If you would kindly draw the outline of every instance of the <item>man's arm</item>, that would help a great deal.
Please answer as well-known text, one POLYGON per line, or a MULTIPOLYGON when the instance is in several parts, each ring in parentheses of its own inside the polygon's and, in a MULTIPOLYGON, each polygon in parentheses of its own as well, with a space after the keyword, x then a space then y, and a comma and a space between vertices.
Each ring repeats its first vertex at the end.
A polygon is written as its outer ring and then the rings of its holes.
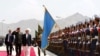
POLYGON ((8 34, 6 34, 5 40, 5 44, 7 44, 7 40, 8 34))
POLYGON ((31 38, 32 38, 30 33, 30 44, 32 45, 32 39, 31 38))
POLYGON ((14 44, 15 40, 15 35, 12 35, 12 44, 14 44))

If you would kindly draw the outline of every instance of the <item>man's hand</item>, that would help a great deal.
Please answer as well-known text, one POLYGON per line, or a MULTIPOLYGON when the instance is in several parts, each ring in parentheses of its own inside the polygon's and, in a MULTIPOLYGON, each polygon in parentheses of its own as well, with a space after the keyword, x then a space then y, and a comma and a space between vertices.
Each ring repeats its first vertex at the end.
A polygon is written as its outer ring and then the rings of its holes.
POLYGON ((14 52, 14 47, 12 45, 12 49, 14 52))

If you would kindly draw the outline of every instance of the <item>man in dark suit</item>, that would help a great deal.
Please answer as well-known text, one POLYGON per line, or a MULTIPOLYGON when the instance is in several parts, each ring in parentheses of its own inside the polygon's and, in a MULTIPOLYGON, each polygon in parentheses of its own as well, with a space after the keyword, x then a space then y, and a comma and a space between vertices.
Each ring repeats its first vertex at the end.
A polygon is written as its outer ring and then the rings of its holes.
POLYGON ((26 50, 24 51, 26 51, 25 55, 29 55, 30 50, 29 52, 31 44, 31 34, 29 34, 29 30, 28 28, 25 32, 25 34, 23 34, 22 41, 22 43, 26 50))
POLYGON ((16 56, 20 56, 21 54, 21 49, 22 39, 22 35, 23 35, 21 31, 20 33, 20 28, 17 28, 16 31, 15 31, 11 34, 15 35, 15 40, 14 41, 16 52, 16 56))
POLYGON ((5 42, 7 51, 7 56, 11 56, 12 55, 12 51, 13 45, 12 46, 13 42, 13 38, 14 39, 12 34, 10 29, 8 34, 6 34, 5 42))
POLYGON ((63 42, 64 54, 66 56, 67 56, 68 48, 68 41, 64 36, 63 42))
POLYGON ((31 46, 31 34, 29 34, 29 30, 24 31, 27 33, 23 34, 22 43, 24 46, 29 45, 27 46, 31 46))

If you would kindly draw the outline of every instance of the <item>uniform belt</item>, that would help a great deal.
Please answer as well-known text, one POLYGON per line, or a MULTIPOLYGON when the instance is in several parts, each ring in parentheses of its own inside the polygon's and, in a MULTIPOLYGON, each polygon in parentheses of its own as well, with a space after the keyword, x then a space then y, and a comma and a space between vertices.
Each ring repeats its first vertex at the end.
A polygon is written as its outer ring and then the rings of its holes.
POLYGON ((75 43, 77 43, 76 40, 75 43))
POLYGON ((85 37, 88 39, 90 39, 90 36, 88 35, 85 37))
POLYGON ((98 39, 98 36, 93 37, 95 38, 91 38, 94 39, 98 39))
POLYGON ((80 45, 82 42, 79 42, 80 45))
POLYGON ((82 39, 80 38, 82 37, 78 37, 78 40, 82 39))
POLYGON ((99 42, 97 40, 96 45, 99 45, 99 42))
POLYGON ((96 39, 98 39, 98 36, 95 36, 96 39))
POLYGON ((70 43, 69 41, 68 43, 70 43))
POLYGON ((85 44, 85 42, 82 43, 85 44))
POLYGON ((87 44, 90 44, 90 41, 88 41, 87 44))

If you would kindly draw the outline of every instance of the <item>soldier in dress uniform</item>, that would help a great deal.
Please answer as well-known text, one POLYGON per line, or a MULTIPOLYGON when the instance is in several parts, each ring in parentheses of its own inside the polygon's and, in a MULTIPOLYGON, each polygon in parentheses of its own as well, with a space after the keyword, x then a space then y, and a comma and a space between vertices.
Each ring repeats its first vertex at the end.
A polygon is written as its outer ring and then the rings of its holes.
POLYGON ((73 56, 74 54, 73 55, 72 43, 72 29, 73 28, 69 27, 69 43, 68 41, 69 47, 69 56, 73 56))
POLYGON ((97 50, 100 56, 100 17, 99 19, 99 24, 98 28, 99 26, 98 31, 98 45, 97 50))
POLYGON ((80 56, 85 56, 85 35, 84 28, 84 24, 81 24, 81 30, 80 28, 81 34, 81 48, 80 51, 81 49, 80 53, 81 51, 80 56))
POLYGON ((69 49, 69 54, 67 55, 71 56, 72 51, 71 48, 71 40, 70 36, 71 36, 70 30, 71 30, 69 26, 68 28, 68 49, 69 47, 68 51, 69 49))
POLYGON ((73 25, 72 27, 72 34, 71 38, 72 42, 72 46, 73 56, 75 56, 75 50, 76 52, 75 47, 75 42, 74 44, 75 38, 74 31, 75 29, 73 25))
POLYGON ((83 54, 83 39, 82 41, 83 37, 84 34, 82 33, 84 33, 83 28, 83 27, 82 23, 78 25, 77 36, 77 43, 79 43, 79 45, 77 46, 79 46, 77 50, 78 50, 76 55, 78 56, 82 56, 83 54))
POLYGON ((100 55, 98 50, 99 50, 98 46, 99 48, 99 33, 100 35, 99 31, 100 27, 99 21, 100 23, 100 18, 99 17, 95 17, 95 25, 97 30, 97 34, 98 34, 96 38, 97 40, 96 44, 96 48, 95 55, 100 55))
POLYGON ((75 55, 79 56, 79 44, 80 42, 79 37, 80 39, 79 34, 79 25, 77 23, 76 28, 76 35, 77 37, 76 42, 77 40, 76 47, 76 51, 75 55))
POLYGON ((96 45, 98 37, 98 33, 97 26, 98 26, 97 21, 99 20, 95 19, 95 23, 93 29, 92 38, 91 38, 90 51, 89 56, 94 56, 94 52, 95 53, 94 51, 96 50, 96 45))
POLYGON ((69 53, 68 51, 68 56, 71 56, 71 52, 70 43, 71 42, 70 39, 70 32, 69 34, 70 30, 70 27, 68 27, 67 31, 68 37, 67 35, 68 41, 68 49, 69 53))
POLYGON ((63 43, 64 51, 64 55, 67 56, 67 55, 68 49, 67 51, 68 47, 68 42, 67 38, 63 37, 63 43))
POLYGON ((86 55, 88 55, 90 50, 89 48, 90 48, 91 37, 93 32, 92 30, 93 28, 93 21, 91 19, 90 22, 89 21, 86 27, 86 55))

